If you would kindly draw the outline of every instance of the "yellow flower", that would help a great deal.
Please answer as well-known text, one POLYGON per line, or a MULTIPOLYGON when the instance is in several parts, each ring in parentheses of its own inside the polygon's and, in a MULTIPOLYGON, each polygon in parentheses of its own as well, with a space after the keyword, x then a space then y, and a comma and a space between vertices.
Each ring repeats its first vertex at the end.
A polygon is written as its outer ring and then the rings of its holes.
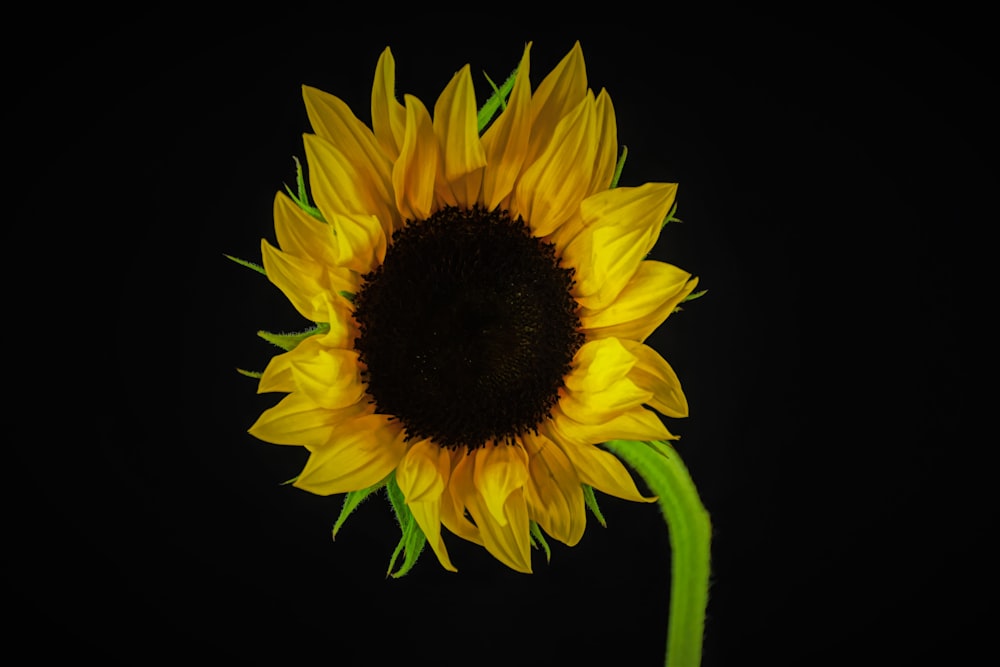
POLYGON ((392 477, 441 565, 453 571, 442 529, 482 546, 510 568, 529 573, 532 523, 570 547, 580 540, 586 524, 585 491, 588 486, 627 500, 645 501, 622 463, 598 445, 611 439, 672 440, 656 411, 673 418, 687 415, 687 405, 675 373, 656 351, 642 343, 696 287, 697 279, 673 265, 644 259, 656 242, 675 197, 675 183, 612 188, 618 148, 615 113, 608 93, 589 90, 581 47, 577 44, 533 92, 529 80, 529 43, 524 51, 506 107, 481 135, 469 65, 456 72, 430 111, 414 96, 395 99, 395 61, 387 48, 378 61, 372 95, 372 129, 360 122, 341 99, 306 86, 304 100, 314 133, 304 137, 316 216, 280 192, 273 207, 278 248, 261 242, 265 273, 307 320, 328 325, 270 361, 260 379, 259 392, 288 392, 276 406, 264 412, 249 432, 266 442, 306 447, 310 456, 294 486, 321 495, 357 492, 392 477))

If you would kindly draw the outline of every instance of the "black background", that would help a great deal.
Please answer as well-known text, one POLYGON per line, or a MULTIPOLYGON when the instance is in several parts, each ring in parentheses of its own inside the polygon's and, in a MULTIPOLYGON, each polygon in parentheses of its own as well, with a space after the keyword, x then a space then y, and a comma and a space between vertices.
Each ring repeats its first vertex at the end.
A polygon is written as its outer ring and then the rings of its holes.
POLYGON ((485 99, 483 69, 499 82, 531 39, 534 85, 581 39, 592 88, 609 88, 629 157, 621 184, 679 182, 679 223, 668 225, 653 255, 698 274, 710 294, 671 319, 651 338, 684 382, 692 417, 669 425, 714 521, 713 581, 703 664, 955 664, 973 656, 995 624, 987 455, 990 437, 965 437, 971 402, 966 296, 979 280, 967 253, 990 220, 979 204, 987 190, 991 73, 977 17, 935 21, 871 10, 865 16, 799 19, 732 15, 728 24, 659 19, 548 26, 492 16, 391 23, 385 7, 365 21, 280 13, 222 21, 175 21, 166 16, 80 17, 102 27, 30 32, 31 49, 10 51, 4 126, 8 137, 8 300, 19 329, 8 332, 13 372, 7 483, 6 639, 42 658, 68 651, 116 665, 213 659, 236 663, 390 664, 424 659, 440 665, 662 664, 669 585, 669 546, 655 508, 601 497, 609 528, 593 523, 575 549, 554 543, 551 565, 536 551, 533 576, 514 574, 475 546, 448 540, 459 574, 443 572, 429 551, 402 581, 384 578, 398 533, 385 500, 366 501, 333 543, 329 532, 341 503, 278 485, 299 472, 306 452, 257 442, 244 431, 277 396, 262 396, 234 367, 261 369, 273 351, 254 332, 301 329, 305 324, 267 280, 222 258, 224 253, 257 260, 261 236, 273 240, 271 205, 274 192, 292 181, 307 122, 299 88, 304 82, 340 96, 367 123, 374 63, 387 44, 397 59, 397 89, 432 103, 455 70, 471 62, 480 99, 485 99))

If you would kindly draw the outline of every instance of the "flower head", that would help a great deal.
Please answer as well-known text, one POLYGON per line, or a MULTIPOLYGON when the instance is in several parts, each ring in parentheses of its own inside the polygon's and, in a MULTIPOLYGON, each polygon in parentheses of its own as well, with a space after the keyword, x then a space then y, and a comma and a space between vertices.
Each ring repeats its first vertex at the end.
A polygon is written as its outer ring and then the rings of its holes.
POLYGON ((585 497, 592 488, 627 500, 646 501, 619 459, 597 445, 610 440, 672 440, 655 410, 668 417, 686 416, 687 404, 673 369, 644 341, 691 292, 698 280, 676 266, 646 259, 674 202, 676 184, 650 183, 637 187, 614 187, 618 148, 615 113, 608 93, 589 90, 581 48, 578 43, 534 91, 529 81, 529 44, 525 49, 502 112, 481 132, 469 65, 455 74, 430 111, 416 96, 395 99, 395 60, 387 48, 376 65, 369 129, 339 98, 306 86, 303 95, 313 132, 304 137, 313 203, 278 192, 273 206, 278 247, 262 241, 263 270, 300 313, 318 326, 271 360, 260 378, 259 391, 288 393, 249 429, 267 443, 304 446, 310 455, 294 486, 320 495, 345 493, 356 499, 385 484, 446 569, 453 570, 443 531, 481 545, 513 570, 531 572, 530 546, 543 532, 570 546, 580 541, 586 524, 585 497))

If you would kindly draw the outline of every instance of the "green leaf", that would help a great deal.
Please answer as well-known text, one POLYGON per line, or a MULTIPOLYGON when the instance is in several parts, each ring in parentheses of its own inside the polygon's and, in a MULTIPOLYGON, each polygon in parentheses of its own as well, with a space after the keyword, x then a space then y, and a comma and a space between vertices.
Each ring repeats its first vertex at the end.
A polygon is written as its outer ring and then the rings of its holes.
POLYGON ((612 181, 610 185, 610 189, 613 189, 617 187, 621 176, 628 153, 627 146, 622 145, 622 152, 616 164, 616 165, 612 181))
POLYGON ((550 563, 551 555, 550 548, 538 524, 534 521, 530 521, 530 534, 532 546, 536 546, 540 545, 546 556, 546 561, 550 563))
POLYGON ((479 110, 477 116, 478 131, 481 135, 485 129, 500 108, 505 105, 505 101, 512 89, 516 79, 517 67, 513 71, 498 89, 488 77, 486 77, 494 91, 479 110))
POLYGON ((397 579, 406 575, 414 566, 426 543, 426 538, 409 509, 402 492, 399 488, 393 471, 386 479, 386 491, 402 532, 401 538, 391 557, 386 575, 397 579), (403 554, 403 563, 397 571, 393 572, 399 554, 403 554))
POLYGON ((583 483, 582 487, 586 506, 593 514, 602 527, 607 527, 606 522, 600 510, 592 487, 583 483))
POLYGON ((670 537, 672 571, 666 657, 666 667, 700 665, 705 616, 707 606, 710 569, 711 524, 709 515, 701 501, 694 483, 676 450, 667 442, 646 442, 615 440, 602 445, 637 472, 657 497, 670 537))
POLYGON ((309 203, 307 190, 305 185, 303 169, 300 161, 297 157, 293 156, 296 166, 296 174, 297 192, 293 192, 291 188, 286 184, 285 189, 294 202, 303 210, 313 217, 323 222, 326 222, 319 209, 309 203))
POLYGON ((371 494, 385 486, 388 480, 388 476, 374 485, 362 490, 351 491, 345 494, 344 502, 340 514, 333 527, 332 532, 332 537, 335 541, 338 532, 345 522, 348 517, 359 505, 364 500, 371 494))
POLYGON ((307 338, 314 335, 326 333, 331 329, 328 323, 318 323, 313 327, 302 332, 292 333, 274 333, 261 330, 256 333, 259 337, 286 351, 292 350, 300 343, 307 338))
POLYGON ((239 368, 235 368, 238 373, 247 377, 258 379, 262 377, 263 373, 259 371, 251 371, 239 368))
POLYGON ((266 276, 266 272, 264 268, 258 264, 250 261, 241 259, 224 253, 225 257, 240 265, 253 270, 261 274, 266 276))

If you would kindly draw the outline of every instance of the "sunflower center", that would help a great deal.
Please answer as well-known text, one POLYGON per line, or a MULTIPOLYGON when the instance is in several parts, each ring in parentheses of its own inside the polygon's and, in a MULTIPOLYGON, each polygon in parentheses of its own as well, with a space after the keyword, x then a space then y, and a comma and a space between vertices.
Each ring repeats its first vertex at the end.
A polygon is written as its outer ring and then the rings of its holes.
POLYGON ((571 296, 573 269, 561 267, 553 246, 533 236, 522 219, 512 220, 507 212, 446 207, 425 220, 412 222, 394 233, 382 265, 363 277, 362 287, 354 298, 354 315, 361 333, 354 344, 366 369, 364 379, 378 412, 399 418, 409 439, 431 438, 442 447, 479 447, 489 441, 510 441, 547 419, 575 353, 583 342, 575 299, 571 296))

